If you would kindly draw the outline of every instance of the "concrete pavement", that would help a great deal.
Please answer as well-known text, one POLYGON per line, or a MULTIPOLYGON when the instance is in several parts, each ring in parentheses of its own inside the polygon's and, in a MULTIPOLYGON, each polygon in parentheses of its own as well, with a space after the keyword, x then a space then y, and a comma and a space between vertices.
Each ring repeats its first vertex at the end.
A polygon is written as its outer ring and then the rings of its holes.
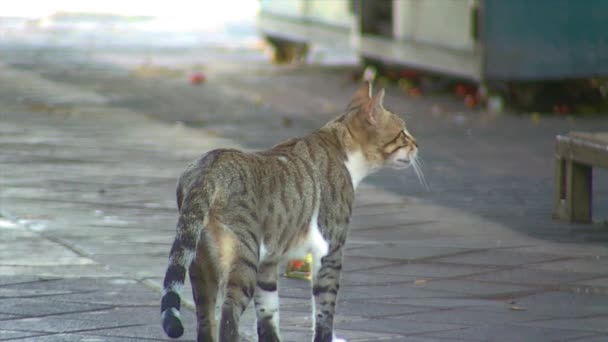
MULTIPOLYGON (((0 69, 0 223, 0 340, 47 341, 129 341, 166 340, 158 323, 159 289, 176 221, 174 187, 177 176, 189 161, 214 147, 258 148, 286 135, 300 134, 323 121, 351 88, 326 69, 264 69, 272 74, 219 75, 203 88, 187 89, 174 79, 142 78, 119 68, 88 61, 99 68, 59 72, 43 62, 29 68, 18 50, 0 69), (168 111, 179 113, 199 110, 209 123, 198 128, 167 120, 168 111), (214 121, 211 111, 226 111, 232 109, 230 120, 214 121), (257 96, 263 97, 266 106, 260 106, 257 96)), ((608 235, 604 225, 578 226, 552 223, 547 206, 551 197, 546 170, 547 144, 536 136, 572 127, 601 127, 602 121, 571 122, 552 120, 535 127, 516 117, 483 117, 475 122, 475 113, 460 113, 447 109, 433 117, 423 102, 405 101, 389 90, 387 101, 395 108, 407 108, 419 113, 408 117, 422 144, 432 190, 423 193, 412 172, 380 174, 360 187, 344 268, 336 325, 339 335, 351 341, 608 341, 608 235)), ((282 333, 285 342, 310 340, 309 285, 302 281, 281 279, 282 333)), ((242 331, 243 340, 254 340, 252 311, 248 309, 242 331)), ((185 310, 186 341, 195 339, 194 312, 185 310)), ((600 179, 599 191, 606 188, 600 179)), ((191 300, 186 288, 184 298, 191 300)))

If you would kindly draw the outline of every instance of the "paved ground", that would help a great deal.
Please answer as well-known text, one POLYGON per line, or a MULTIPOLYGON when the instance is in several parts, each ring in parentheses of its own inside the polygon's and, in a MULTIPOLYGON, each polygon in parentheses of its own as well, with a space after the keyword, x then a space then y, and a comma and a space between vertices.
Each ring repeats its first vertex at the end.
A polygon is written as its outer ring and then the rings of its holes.
MULTIPOLYGON (((102 44, 59 48, 54 42, 39 45, 4 42, 0 60, 0 205, 0 340, 51 341, 133 341, 165 339, 158 324, 158 291, 176 220, 173 185, 187 162, 213 147, 261 148, 318 126, 342 108, 355 85, 346 80, 342 67, 269 67, 255 48, 237 52, 194 48, 177 51, 156 48, 120 49, 102 44), (202 60, 210 80, 200 88, 187 85, 184 74, 202 60)), ((578 129, 608 129, 606 119, 543 119, 537 124, 525 116, 467 112, 449 97, 405 98, 391 87, 387 99, 388 107, 404 113, 412 132, 419 138, 430 190, 420 187, 413 173, 382 172, 361 186, 349 241, 336 324, 340 335, 352 341, 608 341, 608 231, 606 225, 608 178, 605 172, 597 172, 596 224, 588 226, 560 224, 550 220, 553 134, 578 129)), ((281 280, 282 332, 285 341, 306 341, 309 335, 308 283, 285 279, 281 280)), ((186 340, 194 339, 195 324, 193 312, 186 310, 186 340)), ((243 340, 255 340, 252 335, 253 319, 249 311, 242 332, 243 340)))

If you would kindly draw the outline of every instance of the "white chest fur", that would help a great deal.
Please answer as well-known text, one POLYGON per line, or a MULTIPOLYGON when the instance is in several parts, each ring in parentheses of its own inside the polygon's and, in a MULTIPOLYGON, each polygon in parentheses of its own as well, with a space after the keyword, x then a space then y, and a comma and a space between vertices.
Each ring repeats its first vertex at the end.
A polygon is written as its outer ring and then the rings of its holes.
POLYGON ((353 186, 355 189, 362 180, 372 171, 369 166, 362 152, 360 151, 356 151, 348 154, 347 157, 348 158, 345 165, 349 172, 353 186))

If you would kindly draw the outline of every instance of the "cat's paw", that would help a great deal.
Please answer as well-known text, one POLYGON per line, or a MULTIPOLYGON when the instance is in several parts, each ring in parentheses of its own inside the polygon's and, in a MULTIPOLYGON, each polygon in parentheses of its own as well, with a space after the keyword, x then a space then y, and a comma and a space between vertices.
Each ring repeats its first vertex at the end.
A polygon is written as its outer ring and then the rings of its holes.
POLYGON ((338 338, 337 336, 333 335, 332 340, 332 342, 347 342, 347 340, 342 338, 338 338))

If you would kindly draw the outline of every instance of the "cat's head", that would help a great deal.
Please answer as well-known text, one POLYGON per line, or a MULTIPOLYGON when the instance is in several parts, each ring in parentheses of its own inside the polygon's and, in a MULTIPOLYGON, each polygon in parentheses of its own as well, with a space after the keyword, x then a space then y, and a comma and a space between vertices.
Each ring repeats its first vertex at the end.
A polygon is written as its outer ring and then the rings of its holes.
POLYGON ((357 163, 362 163, 368 168, 370 173, 384 167, 403 169, 412 165, 417 169, 417 161, 418 145, 415 138, 408 131, 404 120, 397 115, 384 108, 383 102, 385 92, 383 88, 372 96, 372 87, 369 82, 365 82, 354 95, 348 107, 347 114, 342 117, 342 121, 346 126, 352 139, 347 145, 347 153, 351 162, 356 158, 363 159, 357 163))

